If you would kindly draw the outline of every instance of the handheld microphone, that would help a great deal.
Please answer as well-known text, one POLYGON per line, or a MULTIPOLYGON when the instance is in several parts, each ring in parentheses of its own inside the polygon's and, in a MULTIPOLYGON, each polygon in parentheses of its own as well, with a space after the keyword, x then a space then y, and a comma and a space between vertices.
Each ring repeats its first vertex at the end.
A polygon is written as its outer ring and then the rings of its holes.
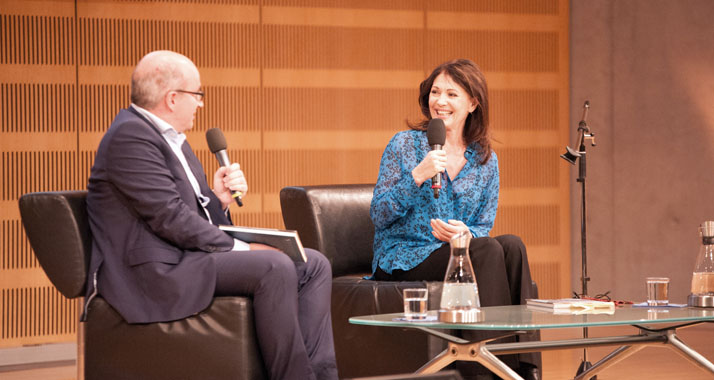
MULTIPOLYGON (((445 126, 443 120, 436 118, 429 121, 427 128, 427 140, 432 150, 440 150, 445 143, 446 133, 445 126)), ((432 187, 435 198, 439 198, 439 191, 441 188, 441 173, 438 173, 432 177, 432 187)))
MULTIPOLYGON (((224 135, 219 128, 212 128, 206 131, 206 139, 210 151, 215 154, 220 166, 226 167, 230 165, 230 161, 227 154, 227 143, 224 135)), ((237 204, 241 207, 243 206, 242 199, 242 193, 239 191, 235 191, 231 190, 231 193, 237 204)))

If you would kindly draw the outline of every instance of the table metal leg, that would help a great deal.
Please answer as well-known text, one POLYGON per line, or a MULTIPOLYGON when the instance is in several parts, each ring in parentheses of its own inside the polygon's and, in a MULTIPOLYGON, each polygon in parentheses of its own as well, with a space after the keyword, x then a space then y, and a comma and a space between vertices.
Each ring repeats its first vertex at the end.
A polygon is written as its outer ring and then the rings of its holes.
POLYGON ((456 360, 456 351, 452 351, 451 343, 449 343, 449 348, 448 348, 435 357, 418 369, 415 373, 431 374, 437 372, 456 360))
POLYGON ((647 346, 662 345, 672 349, 702 369, 709 372, 714 373, 714 364, 680 340, 676 335, 676 328, 681 327, 686 327, 694 324, 686 324, 658 330, 654 330, 635 325, 640 331, 640 335, 592 338, 539 342, 525 342, 490 344, 486 345, 487 341, 473 342, 425 327, 414 327, 448 341, 449 347, 415 372, 428 374, 437 372, 456 360, 478 362, 503 379, 514 380, 523 380, 518 374, 499 359, 494 354, 511 354, 515 353, 616 345, 622 345, 600 360, 586 371, 578 375, 574 380, 590 379, 598 373, 618 363, 647 346))
POLYGON ((714 365, 709 360, 688 346, 676 336, 676 330, 667 330, 668 346, 699 367, 714 374, 714 365))
POLYGON ((590 379, 598 373, 621 361, 642 349, 646 345, 640 345, 638 346, 623 346, 618 348, 598 361, 593 366, 576 376, 573 380, 590 379))
POLYGON ((714 365, 707 359, 696 351, 689 347, 676 336, 676 329, 670 329, 653 332, 640 328, 641 336, 652 340, 637 342, 631 342, 635 344, 620 347, 609 354, 596 363, 588 370, 578 375, 574 380, 588 379, 637 352, 646 346, 657 345, 664 343, 667 347, 672 349, 688 360, 704 370, 714 373, 714 365), (658 339, 667 338, 663 341, 658 339))
POLYGON ((503 379, 518 380, 523 380, 523 378, 519 375, 512 369, 490 352, 487 349, 484 344, 480 344, 480 348, 476 357, 476 361, 484 365, 484 366, 503 379))
POLYGON ((518 374, 489 351, 483 342, 468 344, 461 344, 450 342, 448 349, 444 351, 416 371, 416 373, 430 374, 435 373, 442 369, 451 363, 458 360, 463 361, 470 361, 480 363, 495 374, 504 379, 513 380, 524 380, 518 374))

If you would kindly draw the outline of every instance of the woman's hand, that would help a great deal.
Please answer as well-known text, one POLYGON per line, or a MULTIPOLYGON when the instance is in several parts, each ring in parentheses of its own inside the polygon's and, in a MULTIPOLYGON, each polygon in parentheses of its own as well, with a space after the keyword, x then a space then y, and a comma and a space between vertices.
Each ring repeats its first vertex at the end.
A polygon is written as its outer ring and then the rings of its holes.
POLYGON ((220 167, 214 175, 214 184, 213 191, 214 193, 222 203, 222 208, 226 209, 233 201, 231 190, 240 192, 243 197, 248 189, 247 183, 244 174, 237 163, 234 163, 227 167, 220 167))
POLYGON ((462 231, 467 231, 470 235, 470 230, 463 222, 456 220, 450 219, 447 224, 443 221, 438 219, 431 219, 430 224, 432 228, 432 234, 438 239, 445 242, 449 242, 453 236, 462 231))
POLYGON ((445 171, 447 159, 446 151, 442 149, 443 150, 433 150, 429 151, 423 160, 413 169, 411 173, 417 186, 421 186, 425 181, 433 177, 438 173, 441 173, 445 171))

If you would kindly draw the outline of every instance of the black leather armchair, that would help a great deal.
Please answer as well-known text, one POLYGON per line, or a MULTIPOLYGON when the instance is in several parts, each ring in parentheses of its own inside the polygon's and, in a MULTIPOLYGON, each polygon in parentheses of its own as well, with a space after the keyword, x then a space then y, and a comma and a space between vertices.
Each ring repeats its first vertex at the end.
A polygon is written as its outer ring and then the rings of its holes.
MULTIPOLYGON (((425 286, 429 292, 429 310, 438 309, 441 296, 442 282, 400 282, 365 280, 364 276, 370 274, 373 255, 374 228, 369 213, 374 184, 351 184, 346 185, 296 186, 283 188, 280 193, 281 209, 286 228, 298 231, 303 245, 321 251, 331 261, 333 273, 332 304, 332 319, 338 368, 341 377, 354 377, 413 372, 446 348, 445 342, 421 332, 394 328, 353 325, 348 322, 349 317, 362 315, 403 312, 402 289, 425 286)), ((537 295, 537 286, 533 282, 534 291, 537 295)))
POLYGON ((421 332, 393 328, 352 325, 348 321, 349 317, 362 315, 403 312, 402 288, 425 287, 429 289, 429 309, 438 309, 441 293, 441 282, 393 282, 365 280, 363 276, 371 274, 372 248, 374 229, 369 213, 374 184, 359 185, 328 185, 283 188, 279 194, 285 228, 297 230, 304 246, 319 250, 331 261, 333 273, 332 308, 333 329, 338 368, 341 377, 347 378, 413 372, 446 347, 442 342, 421 332))
MULTIPOLYGON (((78 331, 78 347, 84 347, 84 357, 78 357, 78 363, 84 361, 84 366, 78 366, 79 378, 94 379, 242 379, 249 380, 266 378, 255 334, 251 299, 247 297, 217 297, 207 309, 191 317, 172 322, 143 324, 128 324, 102 297, 95 297, 90 303, 85 323, 80 323, 78 331)), ((19 201, 22 222, 31 245, 40 264, 54 286, 66 297, 71 299, 84 296, 91 243, 91 234, 88 223, 85 191, 68 191, 24 194, 19 201)))

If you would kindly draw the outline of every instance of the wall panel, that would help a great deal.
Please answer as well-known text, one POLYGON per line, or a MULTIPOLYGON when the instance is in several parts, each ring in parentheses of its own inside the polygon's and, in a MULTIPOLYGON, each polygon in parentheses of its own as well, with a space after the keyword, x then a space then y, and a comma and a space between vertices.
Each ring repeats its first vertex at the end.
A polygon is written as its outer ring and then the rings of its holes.
POLYGON ((189 56, 200 67, 258 67, 259 30, 257 25, 177 21, 133 20, 118 20, 102 18, 79 18, 79 64, 90 66, 124 66, 133 67, 146 52, 161 49, 173 50, 189 56))
MULTIPOLYGON (((264 128, 274 131, 355 130, 382 130, 391 131, 404 127, 406 119, 417 120, 421 114, 419 108, 414 106, 418 97, 418 89, 343 89, 321 88, 270 88, 263 90, 262 104, 263 110, 262 120, 264 128)), ((364 141, 355 141, 355 146, 361 146, 364 141)))
MULTIPOLYGON (((261 109, 265 107, 260 105, 261 93, 258 87, 217 86, 203 85, 206 98, 207 105, 205 110, 201 110, 197 113, 195 123, 197 127, 204 128, 220 127, 225 134, 234 131, 259 131, 261 127, 260 119, 261 109)), ((240 141, 231 141, 232 146, 237 143, 241 149, 260 149, 260 146, 249 146, 240 141)), ((205 140, 198 146, 193 149, 206 146, 205 140)))
POLYGON ((458 56, 473 59, 484 69, 490 89, 495 146, 501 168, 501 204, 493 234, 514 233, 522 236, 529 248, 532 270, 543 296, 564 296, 570 293, 568 168, 556 161, 561 148, 568 143, 568 3, 564 0, 437 0, 194 0, 172 1, 7 0, 0 9, 0 158, 0 239, 0 347, 74 340, 78 301, 69 302, 55 291, 35 261, 21 226, 16 200, 26 192, 85 188, 98 143, 117 111, 129 105, 129 79, 134 65, 148 50, 172 49, 190 56, 198 65, 207 99, 187 137, 209 174, 218 166, 203 137, 207 128, 220 127, 227 137, 230 156, 242 165, 250 185, 242 208, 231 206, 234 223, 267 227, 283 227, 278 194, 283 186, 337 183, 375 183, 382 151, 393 134, 405 128, 405 120, 419 121, 418 84, 439 63, 458 56))
POLYGON ((0 128, 0 132, 71 132, 75 126, 75 86, 68 84, 49 83, 45 84, 25 83, 2 83, 0 87, 0 94, 2 98, 2 124, 0 128))
POLYGON ((20 220, 3 220, 0 231, 0 241, 2 244, 2 252, 6 253, 1 257, 0 270, 9 270, 20 269, 37 268, 38 264, 34 257, 29 244, 24 237, 22 226, 20 220))
POLYGON ((520 0, 502 1, 480 0, 436 0, 427 2, 431 9, 436 10, 442 10, 472 12, 518 14, 556 15, 563 16, 563 8, 564 4, 558 0, 520 0))
POLYGON ((499 167, 501 174, 501 186, 508 188, 544 188, 557 189, 559 185, 559 171, 563 163, 559 156, 561 148, 551 147, 520 147, 518 148, 503 148, 499 149, 499 167))
POLYGON ((75 51, 77 37, 75 32, 74 3, 70 1, 42 2, 35 1, 21 2, 8 1, 0 9, 0 114, 0 206, 0 217, 2 224, 0 254, 0 347, 74 340, 78 317, 76 310, 77 301, 68 301, 56 291, 44 275, 32 253, 21 226, 17 204, 18 197, 27 192, 82 188, 84 175, 77 169, 77 120, 75 51))
POLYGON ((367 9, 388 10, 421 10, 423 6, 424 0, 391 0, 387 1, 381 0, 264 0, 263 3, 266 6, 285 6, 311 8, 331 8, 353 10, 367 9))
POLYGON ((264 29, 265 51, 265 68, 355 69, 360 70, 420 70, 422 66, 421 42, 424 37, 424 30, 332 27, 293 25, 266 25, 264 29), (350 46, 350 49, 335 49, 336 46, 350 46))
POLYGON ((437 30, 428 34, 426 42, 426 49, 429 53, 425 63, 427 67, 435 67, 446 59, 467 58, 474 60, 484 71, 517 72, 558 72, 558 36, 557 32, 499 31, 471 31, 437 30))
POLYGON ((74 46, 75 42, 74 19, 70 17, 54 17, 31 15, 16 15, 0 14, 0 23, 3 33, 3 37, 0 41, 0 64, 30 64, 53 65, 74 65, 74 46))
POLYGON ((537 132, 558 131, 560 113, 557 89, 534 90, 522 89, 505 90, 501 89, 490 89, 490 101, 491 121, 497 127, 499 132, 508 131, 528 131, 537 132))

